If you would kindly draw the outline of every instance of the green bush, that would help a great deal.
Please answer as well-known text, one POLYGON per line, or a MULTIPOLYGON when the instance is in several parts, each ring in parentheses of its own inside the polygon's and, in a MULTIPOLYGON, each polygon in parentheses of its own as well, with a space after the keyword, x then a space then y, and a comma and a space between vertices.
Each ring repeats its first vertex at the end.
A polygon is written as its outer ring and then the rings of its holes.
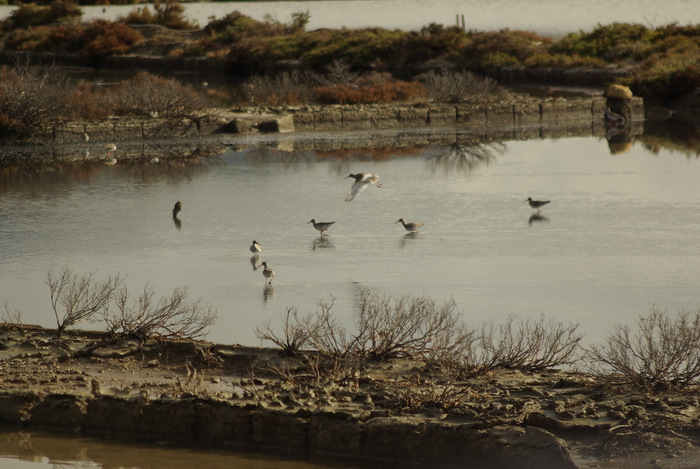
POLYGON ((118 18, 118 21, 131 24, 157 24, 172 29, 188 30, 189 29, 196 29, 200 26, 197 21, 189 19, 185 17, 185 8, 179 3, 175 3, 169 0, 164 3, 158 0, 155 0, 153 7, 153 11, 147 6, 143 7, 131 12, 125 17, 118 18))
POLYGON ((57 0, 52 2, 50 6, 43 6, 32 3, 21 3, 2 23, 3 29, 7 31, 19 28, 26 28, 55 23, 61 23, 78 22, 82 16, 82 12, 76 3, 68 0, 57 0))
POLYGON ((487 32, 471 33, 471 42, 461 50, 460 66, 470 69, 476 69, 484 67, 497 67, 509 65, 521 65, 531 56, 546 49, 551 40, 531 32, 502 30, 497 32, 487 32))
POLYGON ((593 31, 586 33, 582 32, 569 34, 552 45, 550 52, 554 54, 575 55, 604 58, 618 49, 617 58, 634 57, 637 50, 652 43, 655 33, 643 25, 617 22, 610 25, 598 25, 593 31), (628 54, 619 54, 620 50, 627 50, 628 54))
POLYGON ((419 32, 410 31, 396 42, 392 55, 397 62, 415 63, 442 57, 452 61, 457 58, 463 48, 470 44, 471 40, 467 32, 456 26, 446 26, 434 23, 422 28, 419 32))

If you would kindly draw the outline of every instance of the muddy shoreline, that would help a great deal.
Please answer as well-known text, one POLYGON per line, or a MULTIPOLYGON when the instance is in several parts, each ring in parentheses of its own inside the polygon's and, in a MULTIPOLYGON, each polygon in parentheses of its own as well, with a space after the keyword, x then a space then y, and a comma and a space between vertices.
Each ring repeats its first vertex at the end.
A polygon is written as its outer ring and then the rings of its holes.
POLYGON ((53 330, 26 326, 20 329, 9 327, 0 328, 0 423, 3 427, 53 431, 90 436, 130 439, 142 442, 175 442, 188 445, 282 451, 302 455, 332 456, 362 462, 378 462, 425 467, 528 468, 651 467, 687 468, 700 465, 697 443, 700 432, 700 406, 695 389, 683 394, 663 392, 652 395, 633 389, 612 386, 584 373, 561 371, 534 373, 506 370, 484 376, 454 381, 437 370, 427 370, 422 363, 406 360, 376 361, 344 380, 330 382, 296 381, 279 370, 293 371, 294 362, 278 350, 201 342, 164 342, 109 339, 99 332, 71 331, 58 341, 53 330))

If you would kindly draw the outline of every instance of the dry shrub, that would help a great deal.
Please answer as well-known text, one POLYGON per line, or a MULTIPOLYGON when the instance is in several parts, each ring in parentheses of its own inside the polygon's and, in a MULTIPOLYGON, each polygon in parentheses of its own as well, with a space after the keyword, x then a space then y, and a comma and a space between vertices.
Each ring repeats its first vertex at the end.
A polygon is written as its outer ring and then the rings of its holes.
POLYGON ((1 66, 0 71, 0 137, 22 137, 46 131, 66 118, 68 98, 67 84, 65 76, 52 67, 40 67, 27 64, 18 64, 14 67, 1 66))
POLYGON ((700 311, 692 313, 681 311, 675 318, 671 318, 666 312, 653 307, 647 315, 636 319, 637 330, 633 332, 629 327, 617 324, 603 345, 592 346, 589 351, 589 361, 594 372, 601 376, 608 376, 612 374, 621 381, 632 384, 651 391, 657 389, 666 389, 670 387, 684 388, 695 382, 700 375, 700 311))
POLYGON ((582 335, 577 332, 579 324, 565 324, 542 316, 537 320, 528 319, 524 320, 510 316, 505 323, 496 326, 491 323, 485 325, 481 328, 475 367, 487 370, 502 368, 509 368, 533 371, 540 371, 574 363, 578 357, 579 345, 582 335))
POLYGON ((113 114, 108 95, 108 89, 103 89, 95 88, 92 83, 84 81, 80 81, 76 89, 71 92, 69 96, 69 106, 72 113, 72 117, 86 119, 103 119, 113 114))
POLYGON ((370 75, 358 78, 353 84, 316 87, 314 92, 318 101, 327 104, 372 104, 415 100, 425 97, 425 90, 421 82, 407 82, 395 79, 389 75, 383 73, 370 75))
POLYGON ((482 101, 486 98, 500 93, 500 89, 496 81, 490 78, 479 76, 467 71, 458 72, 446 70, 431 71, 419 77, 423 84, 429 96, 433 97, 438 100, 453 103, 463 103, 467 102, 474 103, 482 101))
POLYGON ((462 376, 477 374, 500 369, 518 369, 530 371, 540 371, 570 364, 576 360, 582 335, 577 332, 578 324, 566 324, 542 317, 537 320, 520 320, 513 316, 501 325, 486 324, 477 330, 467 327, 460 319, 454 300, 438 305, 429 298, 404 295, 399 297, 380 296, 366 289, 360 293, 358 312, 353 316, 353 327, 350 331, 331 314, 333 302, 320 304, 319 311, 305 316, 299 316, 295 309, 289 309, 284 320, 282 333, 276 334, 268 322, 255 330, 258 338, 271 341, 290 354, 298 356, 303 366, 308 367, 315 363, 313 374, 342 375, 350 368, 360 365, 366 360, 383 360, 395 358, 410 358, 424 361, 428 366, 462 376))
POLYGON ((18 327, 22 327, 22 311, 19 309, 11 310, 7 301, 5 301, 4 306, 5 312, 0 320, 0 325, 5 326, 18 327))
POLYGON ((143 36, 138 32, 123 23, 107 21, 108 20, 96 19, 85 29, 83 41, 85 45, 81 50, 81 53, 89 57, 97 57, 115 54, 124 54, 128 52, 134 44, 143 40, 143 36))
POLYGON ((163 297, 154 302, 154 292, 150 286, 146 285, 142 294, 130 302, 130 294, 124 285, 116 292, 114 300, 117 310, 117 314, 110 314, 108 309, 104 310, 103 319, 107 326, 108 333, 125 336, 134 336, 144 339, 155 337, 161 339, 194 339, 206 337, 206 329, 214 324, 216 320, 216 314, 211 305, 203 303, 201 299, 193 301, 188 300, 187 288, 175 288, 169 297, 163 297))
POLYGON ((275 76, 254 76, 248 79, 242 84, 241 88, 245 98, 250 104, 263 105, 300 104, 307 103, 312 99, 314 83, 318 83, 319 77, 311 72, 296 71, 282 72, 275 76))
POLYGON ((192 88, 172 79, 163 78, 146 72, 141 72, 132 78, 122 82, 114 89, 109 91, 109 101, 115 114, 127 116, 158 117, 172 121, 191 120, 196 121, 207 106, 205 99, 192 88))
POLYGON ((304 349, 320 352, 323 356, 343 358, 354 356, 366 359, 384 359, 400 357, 424 358, 438 349, 448 349, 460 340, 460 334, 470 335, 460 322, 454 301, 448 301, 441 305, 428 298, 404 295, 400 297, 380 296, 366 289, 360 293, 360 308, 353 318, 354 331, 350 332, 332 315, 333 300, 329 303, 320 303, 319 310, 312 314, 300 317, 294 309, 289 309, 284 320, 283 334, 276 334, 268 323, 256 329, 256 335, 263 340, 269 340, 291 353, 296 354, 304 349))
POLYGON ((97 312, 108 306, 113 294, 123 281, 119 276, 109 277, 105 282, 95 282, 94 273, 90 273, 79 276, 66 266, 59 275, 49 270, 46 283, 49 287, 51 303, 56 321, 57 327, 57 337, 60 338, 65 329, 92 319, 97 312), (58 312, 61 306, 63 312, 58 312))
POLYGON ((298 355, 300 351, 304 350, 310 338, 312 331, 308 323, 310 317, 300 318, 296 308, 288 307, 283 320, 281 333, 277 334, 273 329, 269 321, 259 326, 255 326, 255 334, 259 339, 269 341, 280 347, 283 351, 289 355, 298 355))

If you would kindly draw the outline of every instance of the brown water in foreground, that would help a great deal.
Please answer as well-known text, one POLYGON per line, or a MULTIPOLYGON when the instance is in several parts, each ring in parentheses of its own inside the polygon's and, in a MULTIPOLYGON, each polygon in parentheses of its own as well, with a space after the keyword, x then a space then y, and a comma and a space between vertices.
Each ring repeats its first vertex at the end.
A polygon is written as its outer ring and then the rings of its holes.
POLYGON ((317 459, 311 460, 294 459, 289 456, 216 449, 190 448, 168 445, 144 445, 133 442, 121 442, 33 432, 9 431, 0 431, 0 468, 7 469, 80 468, 160 469, 199 468, 216 469, 220 468, 255 469, 281 468, 286 469, 354 469, 360 466, 338 461, 317 459))

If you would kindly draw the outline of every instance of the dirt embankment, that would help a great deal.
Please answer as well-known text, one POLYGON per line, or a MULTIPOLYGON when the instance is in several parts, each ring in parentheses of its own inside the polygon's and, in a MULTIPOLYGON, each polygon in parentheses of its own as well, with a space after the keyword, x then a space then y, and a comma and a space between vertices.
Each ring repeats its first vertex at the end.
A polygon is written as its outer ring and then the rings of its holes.
MULTIPOLYGON (((219 133, 242 134, 260 133, 391 129, 457 126, 488 127, 505 126, 535 126, 556 127, 578 122, 603 122, 605 115, 606 99, 600 96, 537 99, 520 95, 514 95, 506 99, 500 99, 487 103, 467 105, 429 104, 342 105, 306 106, 252 107, 213 110, 198 122, 186 121, 175 123, 155 118, 113 118, 96 122, 72 122, 48 129, 46 134, 35 137, 37 142, 79 143, 86 132, 92 141, 110 141, 199 136, 219 133)), ((633 98, 632 103, 632 120, 639 121, 644 120, 644 106, 642 98, 633 98)))
POLYGON ((387 461, 403 465, 486 468, 553 468, 600 467, 613 459, 616 467, 697 467, 700 462, 698 443, 700 408, 696 394, 667 394, 649 395, 632 391, 616 390, 583 373, 557 372, 533 374, 510 371, 456 381, 438 370, 427 370, 418 362, 398 360, 370 363, 340 380, 318 380, 297 374, 296 363, 276 350, 189 342, 148 342, 109 340, 100 333, 70 332, 60 340, 55 339, 55 331, 38 328, 0 329, 0 424, 148 441, 168 440, 193 445, 278 449, 302 454, 331 455, 362 461, 387 461))

